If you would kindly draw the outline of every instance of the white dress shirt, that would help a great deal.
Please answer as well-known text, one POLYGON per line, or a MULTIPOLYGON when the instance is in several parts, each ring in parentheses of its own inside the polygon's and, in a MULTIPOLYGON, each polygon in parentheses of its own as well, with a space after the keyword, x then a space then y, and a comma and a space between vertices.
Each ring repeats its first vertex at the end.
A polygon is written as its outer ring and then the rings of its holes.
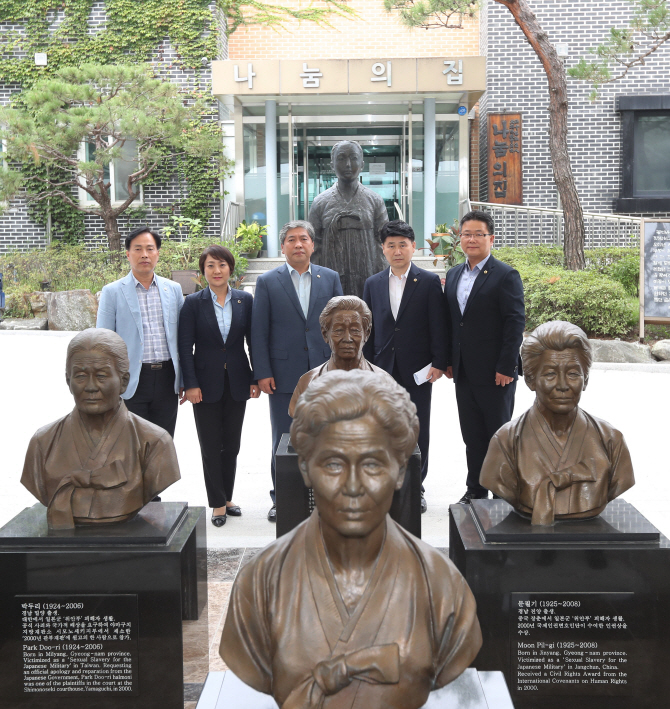
POLYGON ((400 305, 406 284, 409 272, 411 268, 411 262, 405 273, 399 277, 394 275, 392 269, 389 267, 389 293, 391 309, 394 319, 397 319, 400 305))
POLYGON ((309 303, 311 291, 311 283, 312 277, 310 264, 307 271, 301 274, 287 263, 286 264, 294 286, 305 317, 306 319, 309 309, 309 303))

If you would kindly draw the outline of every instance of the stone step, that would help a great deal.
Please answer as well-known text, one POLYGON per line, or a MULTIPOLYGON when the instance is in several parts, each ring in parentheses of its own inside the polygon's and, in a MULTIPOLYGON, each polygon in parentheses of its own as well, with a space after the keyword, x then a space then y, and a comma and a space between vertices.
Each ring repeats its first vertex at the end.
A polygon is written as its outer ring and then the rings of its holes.
MULTIPOLYGON (((264 257, 260 258, 248 259, 248 268, 244 275, 243 287, 246 285, 255 283, 258 277, 267 271, 279 266, 285 262, 284 256, 276 258, 264 257)), ((413 257, 413 262, 419 267, 429 271, 437 273, 443 276, 446 272, 441 258, 435 266, 434 264, 435 258, 432 256, 425 256, 422 255, 413 257)))

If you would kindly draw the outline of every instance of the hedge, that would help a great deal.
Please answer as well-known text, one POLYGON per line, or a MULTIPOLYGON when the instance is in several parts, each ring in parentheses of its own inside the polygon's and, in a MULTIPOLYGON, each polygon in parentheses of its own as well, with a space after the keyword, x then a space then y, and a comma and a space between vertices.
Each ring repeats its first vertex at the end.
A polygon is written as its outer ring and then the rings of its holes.
POLYGON ((630 296, 637 295, 637 284, 639 280, 639 252, 633 249, 617 248, 586 250, 587 270, 576 272, 566 270, 562 267, 563 254, 560 248, 543 246, 519 249, 505 248, 494 251, 496 257, 516 268, 519 272, 524 283, 527 327, 528 331, 545 322, 552 320, 566 320, 579 326, 591 336, 624 336, 636 325, 638 314, 638 305, 630 296))

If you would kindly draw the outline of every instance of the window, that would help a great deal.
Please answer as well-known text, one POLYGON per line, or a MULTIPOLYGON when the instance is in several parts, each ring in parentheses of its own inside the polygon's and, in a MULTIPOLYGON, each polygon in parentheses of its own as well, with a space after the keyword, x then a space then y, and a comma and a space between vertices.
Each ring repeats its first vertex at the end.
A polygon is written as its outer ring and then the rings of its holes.
MULTIPOLYGON (((128 138, 121 149, 121 156, 110 163, 104 170, 104 176, 105 182, 111 182, 111 197, 113 203, 121 203, 128 198, 127 180, 129 176, 138 169, 137 141, 128 138)), ((93 143, 84 143, 79 150, 79 159, 83 161, 94 161, 96 149, 93 143)), ((80 202, 93 206, 97 204, 91 195, 84 190, 80 188, 79 193, 80 202)), ((136 201, 143 201, 140 187, 140 195, 136 201)))
POLYGON ((670 96, 650 96, 622 96, 618 98, 618 109, 621 114, 621 141, 622 179, 620 197, 614 200, 614 212, 634 213, 665 212, 670 211, 670 135, 670 96))

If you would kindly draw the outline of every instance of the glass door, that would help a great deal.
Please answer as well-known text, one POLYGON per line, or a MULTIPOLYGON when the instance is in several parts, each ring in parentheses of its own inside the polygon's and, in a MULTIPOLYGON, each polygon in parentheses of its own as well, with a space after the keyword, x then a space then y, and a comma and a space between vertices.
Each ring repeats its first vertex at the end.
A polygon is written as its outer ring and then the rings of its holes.
POLYGON ((398 123, 389 126, 377 125, 372 127, 368 124, 358 125, 294 123, 292 132, 293 138, 293 161, 292 170, 294 219, 308 219, 311 206, 316 196, 333 186, 338 179, 331 165, 331 150, 336 143, 345 140, 357 141, 363 150, 364 164, 360 177, 361 183, 379 194, 384 201, 390 219, 407 218, 403 206, 406 201, 407 189, 403 166, 406 149, 403 124, 398 123))

